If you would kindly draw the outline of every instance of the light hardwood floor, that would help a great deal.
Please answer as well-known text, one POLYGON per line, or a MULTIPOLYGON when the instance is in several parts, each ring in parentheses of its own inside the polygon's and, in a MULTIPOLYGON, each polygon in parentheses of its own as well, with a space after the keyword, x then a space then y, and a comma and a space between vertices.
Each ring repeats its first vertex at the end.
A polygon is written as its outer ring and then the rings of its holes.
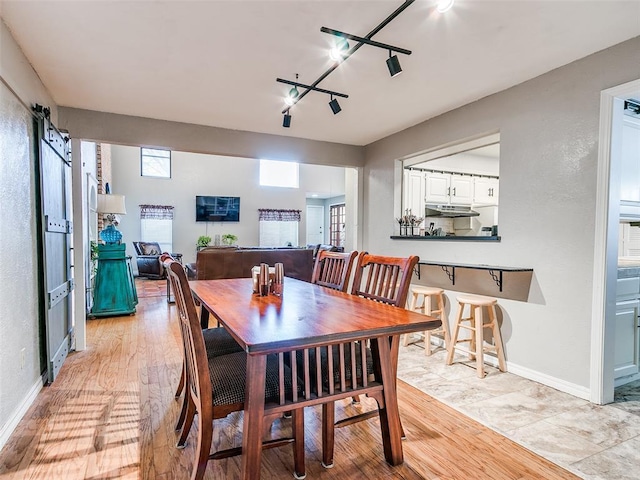
MULTIPOLYGON (((88 350, 71 354, 55 383, 43 389, 0 454, 0 479, 121 479, 168 480, 189 478, 193 456, 194 431, 185 450, 175 448, 176 435, 173 429, 181 405, 172 397, 180 374, 181 358, 175 308, 166 304, 166 296, 141 298, 137 315, 88 321, 88 350)), ((393 478, 402 479, 568 479, 577 477, 406 384, 399 381, 400 410, 407 438, 403 443, 405 463, 398 467, 391 467, 384 462, 377 419, 336 430, 335 468, 326 470, 321 465, 320 408, 305 410, 307 479, 393 478)), ((293 462, 291 447, 284 447, 263 452, 262 479, 292 478, 293 462)), ((213 448, 241 445, 242 413, 237 413, 215 423, 213 448)), ((239 457, 209 462, 205 479, 239 479, 239 457)), ((338 406, 336 417, 357 408, 371 408, 371 400, 365 398, 361 407, 353 407, 347 400, 338 406)), ((290 428, 290 420, 282 419, 273 424, 272 435, 290 428)))

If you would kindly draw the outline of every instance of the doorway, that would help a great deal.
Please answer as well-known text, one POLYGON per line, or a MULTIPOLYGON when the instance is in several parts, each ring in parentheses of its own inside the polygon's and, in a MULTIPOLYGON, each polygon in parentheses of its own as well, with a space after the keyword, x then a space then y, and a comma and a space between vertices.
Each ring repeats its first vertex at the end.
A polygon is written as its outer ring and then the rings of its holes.
POLYGON ((601 92, 601 104, 598 167, 596 222, 595 228, 594 273, 593 281, 594 289, 592 312, 591 372, 590 377, 591 389, 591 402, 599 404, 614 402, 615 338, 616 301, 620 204, 621 164, 620 154, 624 99, 634 96, 640 96, 640 79, 601 92))
POLYGON ((306 230, 306 243, 316 245, 325 243, 324 238, 324 206, 320 205, 307 205, 306 208, 307 215, 306 230))

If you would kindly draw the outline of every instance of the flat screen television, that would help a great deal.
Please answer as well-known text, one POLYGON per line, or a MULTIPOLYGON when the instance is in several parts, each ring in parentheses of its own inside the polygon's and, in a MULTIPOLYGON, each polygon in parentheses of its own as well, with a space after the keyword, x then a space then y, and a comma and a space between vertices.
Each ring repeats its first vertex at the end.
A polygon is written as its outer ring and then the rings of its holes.
POLYGON ((240 197, 220 196, 196 196, 196 222, 239 222, 240 206, 240 197))

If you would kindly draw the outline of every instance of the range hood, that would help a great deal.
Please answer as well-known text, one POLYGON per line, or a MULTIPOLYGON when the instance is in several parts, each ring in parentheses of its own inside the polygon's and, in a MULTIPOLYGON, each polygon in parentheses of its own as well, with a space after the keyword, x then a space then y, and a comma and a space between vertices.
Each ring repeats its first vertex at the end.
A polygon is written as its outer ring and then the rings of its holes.
POLYGON ((472 217, 479 216, 478 212, 472 210, 471 207, 466 206, 444 205, 426 205, 425 212, 425 217, 446 217, 450 218, 465 217, 472 217))

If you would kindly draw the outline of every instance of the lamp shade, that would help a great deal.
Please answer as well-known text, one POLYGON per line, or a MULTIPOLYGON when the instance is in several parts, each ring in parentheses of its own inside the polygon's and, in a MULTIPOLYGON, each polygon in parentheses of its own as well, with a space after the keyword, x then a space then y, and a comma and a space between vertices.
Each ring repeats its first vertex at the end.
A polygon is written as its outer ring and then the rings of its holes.
POLYGON ((125 199, 123 195, 109 194, 98 194, 97 209, 97 213, 114 214, 126 214, 125 199))

